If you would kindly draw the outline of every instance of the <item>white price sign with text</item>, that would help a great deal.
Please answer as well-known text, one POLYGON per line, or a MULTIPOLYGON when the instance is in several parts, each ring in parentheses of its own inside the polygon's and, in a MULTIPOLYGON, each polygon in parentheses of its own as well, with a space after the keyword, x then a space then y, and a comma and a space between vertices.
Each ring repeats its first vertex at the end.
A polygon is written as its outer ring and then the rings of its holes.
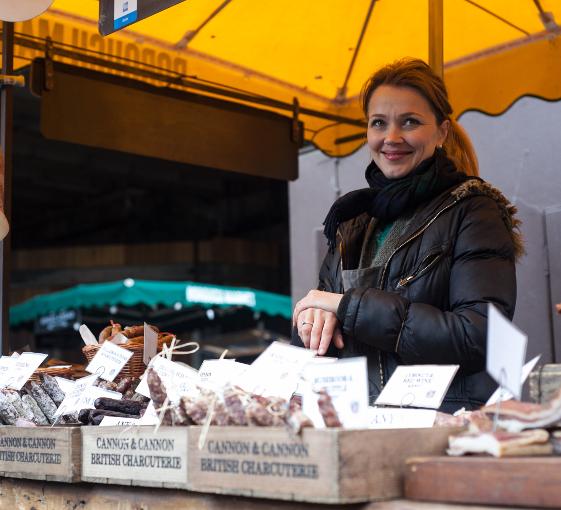
POLYGON ((94 357, 86 368, 86 371, 97 375, 101 378, 107 381, 113 381, 134 353, 118 346, 111 342, 105 341, 94 357))

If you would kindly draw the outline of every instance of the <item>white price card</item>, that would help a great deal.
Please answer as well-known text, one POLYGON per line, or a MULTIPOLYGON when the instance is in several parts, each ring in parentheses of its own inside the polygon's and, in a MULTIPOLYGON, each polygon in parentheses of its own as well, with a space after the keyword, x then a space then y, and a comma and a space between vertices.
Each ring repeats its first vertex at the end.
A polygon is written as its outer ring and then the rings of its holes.
POLYGON ((401 407, 416 407, 438 409, 460 365, 400 365, 396 369, 376 400, 376 405, 387 405, 401 407))
MULTIPOLYGON (((198 371, 186 365, 171 361, 161 356, 155 356, 150 363, 149 367, 155 370, 165 386, 168 397, 171 402, 177 403, 182 396, 189 394, 195 391, 196 387, 199 382, 198 371)), ((146 372, 136 390, 136 392, 150 398, 150 393, 147 382, 147 377, 146 372)))
POLYGON ((66 394, 67 394, 73 390, 75 385, 75 381, 57 376, 55 376, 55 379, 61 390, 66 394))
POLYGON ((98 425, 101 426, 127 426, 140 425, 140 418, 132 418, 109 416, 105 416, 98 425))
MULTIPOLYGON (((502 389, 499 387, 491 396, 485 405, 488 406, 494 404, 501 398, 501 401, 509 400, 513 398, 512 394, 506 390, 502 389)), ((523 385, 532 370, 539 360, 542 355, 538 355, 524 365, 522 369, 522 375, 521 382, 523 385)))
POLYGON ((293 346, 279 342, 273 342, 250 366, 240 377, 236 378, 235 383, 243 389, 248 392, 264 396, 274 396, 289 399, 296 389, 303 369, 314 357, 317 351, 293 346))
POLYGON ((16 390, 20 390, 34 372, 41 364, 47 356, 47 354, 26 352, 16 357, 10 356, 2 356, 0 359, 0 387, 5 388, 11 388, 16 390))
POLYGON ((522 368, 526 354, 527 336, 506 318, 501 313, 494 305, 488 304, 487 357, 487 371, 500 386, 510 391, 517 399, 521 399, 522 379, 522 368))
POLYGON ((95 345, 99 344, 97 339, 88 327, 87 325, 83 324, 79 327, 79 332, 82 338, 82 339, 86 345, 95 345))
POLYGON ((96 382, 98 378, 97 374, 92 374, 92 375, 80 378, 74 381, 73 388, 69 391, 65 393, 65 397, 57 409, 55 416, 56 417, 67 414, 71 414, 82 409, 80 406, 82 394, 91 386, 96 382))
POLYGON ((154 329, 145 322, 144 323, 144 339, 143 358, 143 362, 147 367, 151 360, 157 354, 158 334, 154 329))
POLYGON ((249 365, 228 359, 212 359, 210 360, 204 360, 199 369, 198 374, 200 383, 210 385, 210 386, 221 387, 233 381, 244 373, 249 367, 249 365))
POLYGON ((369 407, 367 412, 368 416, 368 429, 391 429, 426 428, 430 428, 434 425, 437 411, 430 409, 389 408, 377 407, 369 407))
POLYGON ((367 411, 368 407, 368 392, 367 361, 365 357, 344 358, 332 363, 311 363, 306 366, 303 373, 303 378, 307 383, 307 387, 303 393, 303 413, 311 419, 317 428, 326 428, 318 407, 318 391, 323 389, 328 393, 337 412, 340 421, 345 428, 366 428, 368 421, 367 411))
POLYGON ((101 378, 108 381, 113 381, 134 353, 118 346, 111 342, 105 341, 94 357, 86 368, 86 371, 97 374, 101 378))

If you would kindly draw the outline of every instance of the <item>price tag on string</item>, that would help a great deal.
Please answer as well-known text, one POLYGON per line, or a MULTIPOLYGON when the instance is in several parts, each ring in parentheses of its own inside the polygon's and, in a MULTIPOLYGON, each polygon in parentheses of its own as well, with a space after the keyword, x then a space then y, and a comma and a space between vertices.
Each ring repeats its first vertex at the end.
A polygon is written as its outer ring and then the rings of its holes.
POLYGON ((101 378, 110 382, 114 380, 133 354, 132 352, 118 346, 111 342, 106 341, 98 351, 86 368, 86 371, 97 375, 101 378))

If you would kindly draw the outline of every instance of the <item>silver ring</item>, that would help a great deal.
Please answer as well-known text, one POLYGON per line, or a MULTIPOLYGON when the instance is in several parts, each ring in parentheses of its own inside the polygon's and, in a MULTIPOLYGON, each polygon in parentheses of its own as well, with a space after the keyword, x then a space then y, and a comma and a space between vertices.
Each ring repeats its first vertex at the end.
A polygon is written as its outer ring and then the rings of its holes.
POLYGON ((313 327, 313 323, 305 322, 307 321, 302 321, 301 326, 303 327, 305 325, 312 325, 313 327))

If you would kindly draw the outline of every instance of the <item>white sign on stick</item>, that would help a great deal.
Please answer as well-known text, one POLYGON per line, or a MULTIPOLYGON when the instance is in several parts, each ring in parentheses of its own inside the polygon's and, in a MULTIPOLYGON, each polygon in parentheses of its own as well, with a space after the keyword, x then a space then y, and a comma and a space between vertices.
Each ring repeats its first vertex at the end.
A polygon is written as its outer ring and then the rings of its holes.
POLYGON ((376 405, 388 405, 402 407, 416 407, 438 409, 460 365, 400 365, 396 369, 376 400, 376 405))
POLYGON ((144 341, 143 358, 143 362, 147 367, 151 360, 157 354, 158 334, 156 331, 145 322, 144 323, 144 341))
MULTIPOLYGON (((513 398, 512 394, 506 390, 501 390, 500 386, 491 396, 485 405, 488 406, 494 404, 501 398, 501 401, 509 400, 513 398)), ((521 382, 523 385, 528 376, 538 362, 541 355, 538 355, 524 365, 522 369, 522 377, 521 382)))
POLYGON ((487 372, 494 378, 497 383, 511 392, 517 399, 521 399, 522 379, 522 368, 526 354, 527 336, 507 319, 501 313, 495 306, 489 303, 488 310, 487 353, 487 372))
POLYGON ((311 419, 317 428, 324 428, 325 424, 317 406, 318 390, 325 390, 331 398, 333 405, 342 424, 346 428, 366 428, 368 421, 367 411, 368 407, 368 391, 367 362, 365 357, 341 359, 330 363, 311 363, 306 366, 303 373, 303 377, 307 383, 303 395, 303 413, 311 419))
POLYGON ((41 364, 47 356, 47 354, 26 352, 16 357, 10 356, 2 356, 0 359, 0 387, 4 388, 8 387, 16 390, 20 390, 34 372, 41 364))
POLYGON ((131 351, 120 347, 111 342, 106 341, 98 351, 86 368, 86 371, 97 374, 99 377, 110 382, 114 380, 133 354, 131 351))

